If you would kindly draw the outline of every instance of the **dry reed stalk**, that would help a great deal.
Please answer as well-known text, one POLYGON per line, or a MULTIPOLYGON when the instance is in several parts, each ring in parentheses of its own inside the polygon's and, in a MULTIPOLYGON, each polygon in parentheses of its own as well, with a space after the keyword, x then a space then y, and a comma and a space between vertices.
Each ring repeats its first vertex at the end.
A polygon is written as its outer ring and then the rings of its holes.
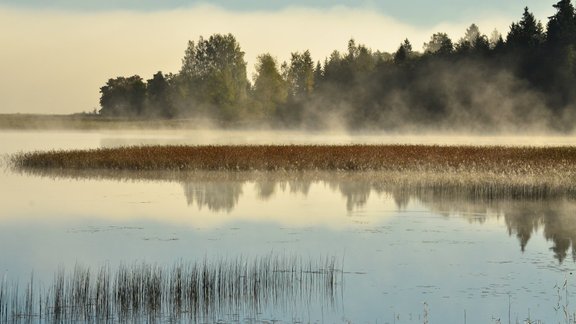
POLYGON ((502 147, 398 145, 263 145, 259 146, 152 146, 109 148, 105 149, 37 152, 19 154, 12 158, 13 164, 19 168, 93 169, 122 170, 218 170, 235 171, 258 170, 268 171, 275 170, 335 170, 358 171, 379 170, 390 171, 449 172, 489 172, 516 175, 530 175, 535 176, 552 172, 569 172, 573 174, 576 170, 576 147, 502 147))
POLYGON ((251 260, 239 257, 233 260, 222 259, 210 262, 206 260, 185 265, 179 262, 168 268, 153 264, 142 263, 129 266, 121 265, 113 272, 108 265, 101 267, 92 281, 89 270, 77 265, 70 274, 61 269, 55 274, 53 283, 47 293, 40 293, 37 305, 33 297, 34 289, 32 276, 22 296, 17 283, 10 285, 3 280, 0 284, 0 322, 11 322, 35 318, 39 321, 62 322, 94 322, 107 321, 134 322, 145 321, 154 322, 168 318, 172 321, 180 321, 185 314, 191 321, 214 322, 219 315, 244 312, 257 316, 263 308, 284 303, 291 304, 309 294, 314 294, 328 303, 335 303, 336 289, 341 283, 336 280, 338 270, 330 257, 318 262, 309 261, 307 265, 300 260, 271 254, 251 260))

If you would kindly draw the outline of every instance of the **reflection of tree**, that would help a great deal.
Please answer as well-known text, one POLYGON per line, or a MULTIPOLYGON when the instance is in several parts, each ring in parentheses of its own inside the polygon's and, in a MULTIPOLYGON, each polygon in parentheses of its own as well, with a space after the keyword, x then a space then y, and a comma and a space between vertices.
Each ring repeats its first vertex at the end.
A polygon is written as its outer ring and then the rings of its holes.
POLYGON ((533 233, 537 232, 542 224, 543 216, 545 217, 546 209, 542 207, 543 202, 536 202, 525 201, 521 202, 510 202, 506 208, 506 212, 504 214, 504 220, 508 229, 508 235, 516 235, 520 244, 520 249, 524 252, 529 241, 533 233))
POLYGON ((400 189, 395 189, 390 192, 391 195, 395 203, 395 204, 399 210, 405 210, 410 201, 410 196, 408 191, 400 189))
POLYGON ((554 256, 562 263, 567 256, 568 252, 571 249, 573 259, 576 260, 576 213, 576 205, 573 201, 561 200, 554 200, 550 201, 515 203, 505 214, 506 222, 510 233, 515 233, 519 240, 523 251, 532 233, 536 232, 540 226, 543 226, 543 234, 545 238, 553 243, 551 250, 554 252, 554 256))
POLYGON ((340 182, 338 186, 341 193, 346 199, 346 207, 348 211, 352 211, 355 208, 359 208, 363 206, 367 203, 369 197, 372 190, 371 184, 366 182, 352 181, 343 181, 345 182, 340 182))
POLYGON ((533 233, 537 232, 541 224, 543 212, 546 212, 541 208, 534 208, 533 203, 525 202, 522 204, 515 204, 508 209, 504 216, 509 235, 515 234, 518 239, 519 240, 522 252, 524 252, 527 244, 533 233))
POLYGON ((192 182, 184 183, 183 186, 188 205, 193 205, 195 202, 201 210, 205 205, 210 211, 222 211, 231 212, 236 205, 243 191, 243 182, 237 182, 211 181, 209 182, 192 182))
POLYGON ((412 191, 407 190, 412 198, 419 201, 436 213, 446 216, 454 215, 459 216, 478 223, 484 223, 486 219, 493 211, 499 209, 494 207, 494 201, 468 195, 468 193, 455 190, 423 189, 412 189, 412 191))
POLYGON ((399 209, 405 209, 409 202, 417 201, 432 211, 441 215, 456 215, 474 222, 484 222, 490 217, 503 217, 509 234, 517 237, 522 251, 527 249, 529 241, 534 234, 541 229, 546 240, 551 241, 553 245, 551 249, 558 260, 563 262, 571 249, 572 257, 576 260, 576 191, 562 186, 556 186, 547 182, 533 184, 516 182, 510 184, 489 177, 480 182, 469 183, 468 178, 446 174, 424 174, 373 172, 360 173, 346 172, 196 172, 185 173, 168 171, 164 172, 139 172, 108 170, 31 169, 22 171, 28 174, 44 176, 54 178, 135 180, 150 181, 177 181, 183 184, 184 191, 189 205, 197 204, 199 208, 207 207, 211 211, 232 211, 243 192, 243 183, 254 183, 257 197, 264 200, 271 199, 277 190, 308 195, 312 184, 323 185, 334 192, 340 192, 346 199, 346 209, 350 210, 364 206, 373 191, 379 196, 391 197, 399 209))
MULTIPOLYGON (((455 215, 469 219, 470 221, 484 223, 488 217, 503 217, 508 230, 508 235, 515 235, 519 241, 521 252, 525 251, 532 236, 542 227, 545 239, 551 241, 554 257, 563 262, 571 249, 572 257, 576 259, 576 202, 560 197, 545 199, 498 197, 494 196, 488 197, 478 196, 462 189, 413 187, 396 185, 370 179, 357 179, 350 177, 342 179, 317 180, 304 178, 287 179, 273 179, 261 178, 254 181, 257 197, 262 200, 271 199, 279 188, 282 192, 299 193, 307 196, 313 183, 323 184, 330 190, 340 192, 346 200, 346 209, 350 211, 365 206, 372 192, 392 198, 399 209, 405 209, 410 201, 419 201, 433 212, 447 216, 455 215)), ((199 208, 207 207, 210 211, 232 211, 243 192, 243 185, 251 179, 224 180, 213 179, 183 183, 183 187, 189 205, 197 204, 199 208)))
POLYGON ((553 211, 544 218, 544 235, 546 239, 554 242, 554 246, 550 249, 555 252, 555 256, 561 263, 567 255, 568 249, 572 249, 572 257, 576 262, 576 222, 575 220, 576 216, 574 212, 576 208, 572 203, 565 212, 557 213, 553 211))
POLYGON ((503 216, 509 235, 515 235, 519 242, 521 251, 524 252, 532 235, 542 228, 545 239, 553 243, 552 249, 554 256, 559 262, 563 262, 571 249, 573 259, 576 260, 576 212, 576 202, 563 198, 556 198, 544 200, 516 199, 495 199, 489 200, 458 197, 441 197, 429 194, 416 197, 435 212, 446 214, 457 214, 475 221, 482 221, 495 211, 497 215, 503 216))
POLYGON ((276 187, 276 182, 268 180, 260 180, 262 181, 257 181, 255 184, 256 192, 257 190, 257 195, 260 199, 264 200, 268 200, 269 199, 274 195, 276 187))
MULTIPOLYGON (((287 184, 289 189, 291 193, 300 193, 306 195, 308 195, 310 188, 311 184, 311 180, 302 180, 298 179, 296 180, 291 180, 287 181, 287 184)), ((283 185, 283 188, 286 188, 286 185, 283 185)))

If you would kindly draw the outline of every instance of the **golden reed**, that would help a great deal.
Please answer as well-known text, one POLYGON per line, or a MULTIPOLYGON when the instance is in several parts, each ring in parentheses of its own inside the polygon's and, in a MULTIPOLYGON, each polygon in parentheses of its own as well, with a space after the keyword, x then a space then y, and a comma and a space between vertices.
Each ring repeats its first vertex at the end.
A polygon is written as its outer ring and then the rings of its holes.
POLYGON ((261 145, 259 146, 145 146, 97 149, 22 153, 13 157, 13 165, 20 168, 95 169, 144 171, 145 170, 205 170, 238 171, 256 170, 261 171, 294 170, 388 171, 451 172, 486 172, 534 176, 553 173, 572 174, 576 171, 576 147, 515 147, 493 146, 439 146, 405 145, 261 145))

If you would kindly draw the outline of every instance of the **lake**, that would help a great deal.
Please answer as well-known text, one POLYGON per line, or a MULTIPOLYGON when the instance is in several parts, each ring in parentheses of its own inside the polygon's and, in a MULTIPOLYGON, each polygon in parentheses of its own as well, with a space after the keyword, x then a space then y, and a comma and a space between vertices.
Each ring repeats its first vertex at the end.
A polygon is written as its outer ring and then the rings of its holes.
MULTIPOLYGON (((10 170, 5 160, 9 154, 38 150, 90 148, 161 144, 348 144, 371 143, 510 145, 576 145, 576 137, 537 137, 398 136, 367 134, 223 131, 142 131, 127 132, 0 132, 0 149, 3 159, 0 177, 0 278, 5 285, 25 285, 33 273, 38 289, 48 289, 59 271, 71 271, 78 265, 94 271, 106 265, 113 271, 121 266, 145 263, 167 268, 179 263, 223 262, 271 257, 286 263, 296 260, 305 266, 324 260, 336 260, 338 274, 329 291, 315 283, 303 290, 293 291, 284 286, 270 293, 270 298, 247 301, 236 300, 232 307, 215 309, 197 320, 205 322, 360 323, 501 323, 542 320, 546 323, 572 323, 576 309, 576 248, 576 198, 563 196, 534 200, 506 197, 473 197, 455 192, 406 189, 381 182, 370 175, 340 172, 308 173, 199 173, 180 177, 174 174, 147 177, 108 174, 98 175, 36 175, 10 170), (244 307, 249 302, 259 307, 244 307)), ((302 285, 307 279, 297 278, 284 283, 302 285)))

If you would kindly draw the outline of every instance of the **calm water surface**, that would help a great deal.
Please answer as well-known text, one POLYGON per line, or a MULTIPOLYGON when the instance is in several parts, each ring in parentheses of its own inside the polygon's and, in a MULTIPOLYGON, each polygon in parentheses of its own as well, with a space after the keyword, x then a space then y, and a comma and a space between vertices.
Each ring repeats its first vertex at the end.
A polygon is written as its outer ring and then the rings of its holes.
MULTIPOLYGON (((565 323, 567 318, 561 306, 567 307, 569 317, 576 312, 575 242, 576 238, 576 200, 565 197, 536 201, 503 199, 485 200, 456 195, 439 195, 430 191, 411 192, 376 184, 361 177, 339 175, 308 178, 303 174, 279 178, 262 174, 257 177, 205 177, 157 181, 118 178, 106 179, 34 176, 10 171, 4 164, 0 173, 0 273, 5 281, 26 280, 33 271, 38 281, 50 282, 58 268, 72 269, 76 263, 91 267, 143 261, 170 265, 180 260, 192 262, 206 258, 256 257, 273 253, 312 259, 334 255, 344 269, 337 299, 328 303, 319 299, 294 301, 291 308, 271 305, 257 316, 259 320, 288 322, 419 323, 461 323, 522 322, 528 318, 549 323, 565 323)), ((553 145, 575 145, 574 138, 506 138, 353 136, 334 134, 219 132, 192 132, 184 134, 142 131, 128 133, 0 132, 0 152, 3 156, 22 151, 103 147, 147 144, 382 143, 553 145)), ((225 321, 244 320, 243 314, 217 314, 215 318, 225 321)))

